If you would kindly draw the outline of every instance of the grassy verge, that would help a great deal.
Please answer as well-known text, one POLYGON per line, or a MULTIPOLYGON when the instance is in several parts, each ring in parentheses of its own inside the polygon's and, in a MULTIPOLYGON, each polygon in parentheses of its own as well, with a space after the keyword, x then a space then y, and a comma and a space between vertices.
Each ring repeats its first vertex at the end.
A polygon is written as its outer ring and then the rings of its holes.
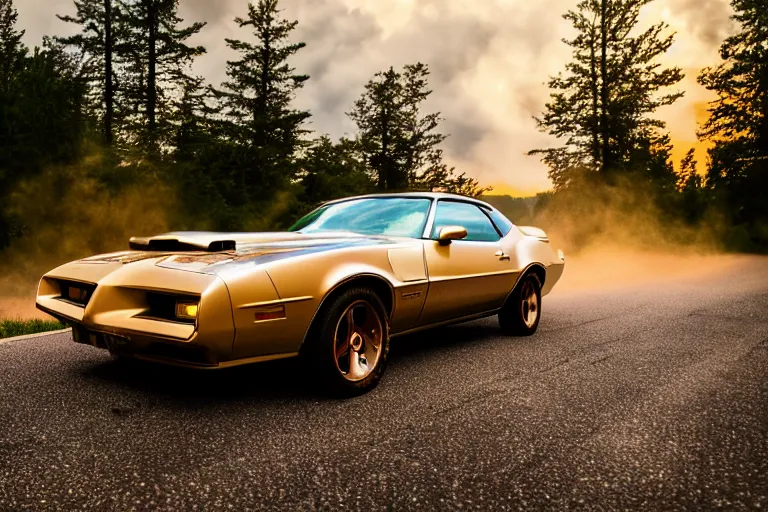
POLYGON ((5 338, 30 334, 59 330, 63 329, 67 326, 57 321, 53 321, 37 319, 27 320, 9 320, 0 320, 0 338, 5 338))

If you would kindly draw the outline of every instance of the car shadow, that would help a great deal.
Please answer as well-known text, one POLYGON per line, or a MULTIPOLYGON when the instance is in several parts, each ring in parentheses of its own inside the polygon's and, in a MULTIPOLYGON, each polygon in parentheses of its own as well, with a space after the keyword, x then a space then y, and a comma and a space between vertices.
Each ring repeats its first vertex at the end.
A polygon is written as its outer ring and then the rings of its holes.
POLYGON ((460 349, 469 344, 488 342, 500 336, 501 332, 496 322, 491 319, 483 319, 451 326, 432 329, 394 338, 391 343, 390 354, 390 365, 400 360, 406 360, 410 357, 415 356, 428 357, 460 349))
MULTIPOLYGON (((313 402, 339 399, 326 391, 313 379, 304 362, 297 358, 248 365, 221 370, 199 370, 175 367, 135 359, 100 359, 93 364, 77 370, 83 378, 115 386, 160 399, 166 399, 190 405, 220 404, 229 401, 273 402, 288 401, 306 401, 313 402)), ((388 377, 392 377, 392 368, 397 367, 398 378, 408 380, 412 372, 416 380, 420 371, 413 362, 417 359, 419 365, 429 364, 429 360, 450 356, 450 352, 456 352, 456 357, 464 357, 457 354, 468 345, 489 343, 498 338, 500 332, 496 323, 488 320, 481 320, 454 326, 434 329, 396 338, 391 341, 388 377)))

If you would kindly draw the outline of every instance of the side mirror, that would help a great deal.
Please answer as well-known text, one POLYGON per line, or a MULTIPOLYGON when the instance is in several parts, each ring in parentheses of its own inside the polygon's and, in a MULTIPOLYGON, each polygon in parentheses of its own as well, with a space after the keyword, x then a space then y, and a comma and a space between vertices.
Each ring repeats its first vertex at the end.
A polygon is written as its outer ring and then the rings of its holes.
POLYGON ((448 226, 441 228, 438 238, 438 242, 442 245, 446 245, 450 244, 454 240, 460 240, 465 238, 469 235, 465 227, 459 226, 448 226))

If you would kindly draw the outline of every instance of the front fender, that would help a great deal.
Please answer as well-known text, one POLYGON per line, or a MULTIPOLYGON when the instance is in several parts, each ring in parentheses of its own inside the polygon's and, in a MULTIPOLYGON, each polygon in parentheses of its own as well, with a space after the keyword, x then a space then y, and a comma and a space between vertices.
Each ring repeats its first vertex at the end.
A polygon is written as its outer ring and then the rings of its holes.
POLYGON ((235 358, 245 358, 276 354, 289 354, 298 353, 313 320, 324 300, 335 289, 352 278, 363 275, 375 276, 385 281, 393 288, 398 282, 387 259, 387 251, 368 247, 349 248, 342 252, 321 252, 271 262, 262 269, 265 279, 253 284, 250 278, 244 278, 233 288, 229 282, 236 319, 235 358), (285 318, 267 321, 254 321, 254 307, 246 307, 261 302, 267 302, 284 307, 285 318), (260 290, 258 300, 250 302, 245 298, 253 294, 248 292, 251 287, 260 290))

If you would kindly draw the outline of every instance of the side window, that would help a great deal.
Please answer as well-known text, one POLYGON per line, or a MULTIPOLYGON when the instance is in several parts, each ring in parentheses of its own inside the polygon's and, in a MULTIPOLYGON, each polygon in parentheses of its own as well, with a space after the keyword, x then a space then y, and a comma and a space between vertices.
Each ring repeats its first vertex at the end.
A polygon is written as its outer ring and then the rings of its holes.
POLYGON ((496 210, 491 210, 488 212, 496 226, 501 232, 504 237, 509 233, 513 226, 513 223, 506 218, 503 214, 496 210))
POLYGON ((433 239, 437 238, 441 229, 448 226, 461 226, 467 229, 468 235, 465 240, 472 241, 497 241, 501 238, 490 220, 477 206, 467 203, 448 201, 440 201, 437 206, 432 234, 433 239))

